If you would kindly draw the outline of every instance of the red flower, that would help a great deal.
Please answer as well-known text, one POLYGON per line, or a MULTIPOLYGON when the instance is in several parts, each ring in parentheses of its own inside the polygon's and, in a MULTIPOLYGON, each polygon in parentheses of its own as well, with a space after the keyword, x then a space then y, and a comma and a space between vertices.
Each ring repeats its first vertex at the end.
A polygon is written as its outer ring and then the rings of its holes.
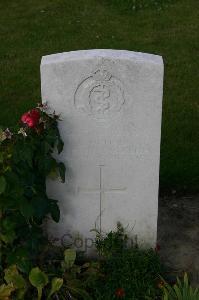
POLYGON ((21 118, 21 121, 24 123, 26 123, 26 121, 29 115, 29 113, 24 113, 21 118))
POLYGON ((125 292, 123 288, 117 288, 115 292, 115 295, 119 298, 121 298, 125 296, 125 292))
POLYGON ((158 252, 159 252, 161 248, 159 244, 156 244, 155 251, 158 252))
POLYGON ((30 114, 31 118, 32 118, 36 121, 38 122, 40 118, 40 112, 36 109, 32 109, 30 112, 30 114))
POLYGON ((40 117, 40 112, 36 109, 32 109, 31 111, 27 112, 22 115, 21 120, 23 123, 28 125, 28 127, 32 128, 36 127, 39 121, 40 117))

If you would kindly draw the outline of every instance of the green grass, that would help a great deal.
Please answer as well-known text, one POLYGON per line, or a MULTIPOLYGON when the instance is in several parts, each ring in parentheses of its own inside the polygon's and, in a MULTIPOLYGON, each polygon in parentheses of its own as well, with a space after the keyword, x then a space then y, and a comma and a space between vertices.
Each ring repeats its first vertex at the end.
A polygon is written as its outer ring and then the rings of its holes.
MULTIPOLYGON (((136 11, 130 9, 111 0, 109 5, 107 0, 14 0, 7 1, 0 0, 0 102, 1 106, 0 113, 0 124, 7 126, 15 125, 22 113, 27 110, 40 100, 40 81, 39 66, 42 55, 73 50, 97 48, 106 48, 125 49, 159 54, 163 56, 165 65, 165 76, 162 135, 160 183, 162 190, 181 189, 185 187, 190 191, 197 189, 199 180, 199 60, 199 14, 199 0, 187 0, 173 1, 173 4, 160 9, 154 6, 136 11)), ((128 3, 123 0, 123 4, 128 3)))

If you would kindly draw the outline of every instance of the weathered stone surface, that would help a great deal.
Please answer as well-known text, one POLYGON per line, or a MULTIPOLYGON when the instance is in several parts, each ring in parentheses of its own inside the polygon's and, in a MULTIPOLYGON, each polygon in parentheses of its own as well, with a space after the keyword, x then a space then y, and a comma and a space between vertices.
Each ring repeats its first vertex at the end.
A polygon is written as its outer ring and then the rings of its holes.
POLYGON ((86 50, 43 56, 41 66, 41 79, 42 99, 50 105, 57 113, 61 113, 60 131, 65 144, 64 150, 60 158, 69 166, 70 172, 66 184, 48 181, 48 192, 51 197, 59 199, 61 208, 61 222, 57 225, 51 225, 51 233, 58 237, 68 234, 82 238, 82 248, 85 248, 85 238, 93 238, 95 234, 89 231, 94 228, 106 232, 116 227, 117 220, 121 222, 128 230, 132 236, 137 235, 139 244, 153 246, 156 242, 158 203, 159 160, 163 80, 163 64, 161 56, 120 50, 86 50))

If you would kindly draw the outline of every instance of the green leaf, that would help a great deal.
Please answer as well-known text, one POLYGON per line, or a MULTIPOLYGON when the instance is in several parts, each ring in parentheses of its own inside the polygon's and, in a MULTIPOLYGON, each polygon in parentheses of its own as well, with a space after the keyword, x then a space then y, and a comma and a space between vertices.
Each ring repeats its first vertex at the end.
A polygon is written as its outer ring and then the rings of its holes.
POLYGON ((193 294, 195 297, 199 297, 199 288, 196 288, 194 292, 193 290, 193 294))
POLYGON ((22 202, 21 200, 20 207, 20 211, 23 216, 28 219, 29 218, 34 215, 34 209, 32 203, 28 202, 27 198, 26 200, 25 198, 22 202))
POLYGON ((13 265, 15 264, 17 266, 18 270, 24 273, 29 274, 30 270, 32 266, 31 265, 30 255, 27 249, 23 248, 24 247, 20 247, 9 253, 8 254, 7 258, 8 264, 13 265))
POLYGON ((37 287, 41 287, 43 288, 46 284, 47 286, 48 280, 48 278, 46 274, 39 269, 39 267, 36 267, 32 269, 29 275, 29 278, 30 282, 34 287, 39 288, 37 287))
POLYGON ((51 145, 49 143, 45 142, 44 141, 44 146, 43 144, 45 154, 48 154, 49 153, 51 149, 51 145))
POLYGON ((56 292, 59 291, 63 284, 63 279, 61 278, 53 278, 52 281, 52 290, 54 294, 56 292))
POLYGON ((59 137, 57 145, 58 154, 60 154, 62 152, 64 145, 64 144, 60 137, 59 137))
POLYGON ((185 271, 184 278, 184 284, 185 288, 188 288, 189 286, 188 276, 186 272, 185 271))
POLYGON ((23 259, 17 262, 17 265, 20 271, 26 273, 24 274, 28 274, 32 266, 32 262, 31 261, 26 259, 27 258, 23 258, 23 259))
POLYGON ((58 166, 61 179, 64 184, 65 181, 65 173, 66 169, 64 164, 63 163, 59 163, 58 166))
POLYGON ((25 293, 27 288, 26 286, 26 282, 22 275, 20 275, 17 269, 16 265, 13 265, 8 268, 4 270, 5 274, 4 278, 7 284, 13 284, 14 288, 21 291, 18 291, 18 299, 23 299, 23 297, 25 293))
POLYGON ((64 252, 64 260, 66 269, 67 269, 71 268, 74 264, 76 257, 76 251, 73 249, 66 249, 64 252))
POLYGON ((177 285, 173 285, 175 286, 173 287, 177 296, 177 299, 182 300, 182 294, 180 289, 177 285))
POLYGON ((50 298, 52 295, 60 290, 63 284, 63 279, 61 278, 56 278, 56 277, 52 279, 52 284, 51 282, 52 287, 51 285, 51 290, 49 294, 47 299, 51 299, 50 298))
POLYGON ((48 279, 47 275, 43 272, 37 267, 36 267, 32 269, 29 275, 29 280, 32 285, 36 288, 37 288, 38 294, 38 300, 40 300, 42 296, 42 290, 48 283, 48 279))
POLYGON ((32 200, 32 204, 34 209, 34 216, 39 219, 40 219, 44 218, 46 214, 50 212, 49 202, 48 198, 44 195, 41 195, 41 198, 38 194, 38 196, 33 198, 32 200))
POLYGON ((163 300, 168 300, 168 293, 165 292, 165 295, 163 296, 163 300))
POLYGON ((14 231, 13 230, 9 230, 8 232, 7 230, 5 234, 0 233, 0 240, 1 240, 6 244, 12 244, 16 237, 16 235, 14 231))
POLYGON ((0 194, 4 193, 4 192, 6 188, 6 181, 4 176, 0 176, 0 194))
POLYGON ((7 284, 9 285, 2 284, 0 287, 0 300, 9 300, 9 298, 11 294, 15 289, 13 285, 14 284, 7 284))
POLYGON ((54 221, 58 223, 60 219, 60 210, 58 204, 57 206, 57 201, 53 200, 52 200, 50 204, 50 210, 51 216, 54 221))
POLYGON ((23 144, 21 140, 15 145, 13 155, 13 160, 15 164, 20 164, 18 163, 24 162, 27 166, 32 167, 33 153, 33 144, 32 144, 29 139, 26 143, 24 139, 23 144))

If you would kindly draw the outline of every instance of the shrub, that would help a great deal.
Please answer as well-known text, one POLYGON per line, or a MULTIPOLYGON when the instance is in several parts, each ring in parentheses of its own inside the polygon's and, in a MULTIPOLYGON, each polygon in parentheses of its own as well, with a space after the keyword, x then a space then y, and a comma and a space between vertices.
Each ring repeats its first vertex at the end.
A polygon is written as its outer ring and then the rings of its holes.
POLYGON ((118 228, 116 232, 110 232, 104 237, 98 234, 96 244, 98 250, 101 256, 100 271, 100 277, 94 281, 90 287, 91 289, 91 293, 95 294, 95 299, 104 299, 109 300, 126 297, 124 299, 145 299, 146 296, 156 299, 160 295, 161 291, 157 287, 157 283, 159 276, 163 270, 157 253, 152 249, 147 250, 143 249, 140 249, 135 245, 129 248, 128 245, 128 238, 124 230, 120 224, 118 224, 118 228))
POLYGON ((52 299, 56 293, 56 299, 72 299, 73 295, 81 299, 89 299, 89 296, 82 287, 82 283, 78 278, 81 268, 74 264, 76 257, 74 250, 70 249, 66 250, 55 247, 48 242, 47 237, 43 234, 42 226, 47 218, 51 217, 55 222, 59 221, 60 214, 57 200, 49 198, 46 193, 46 180, 47 176, 59 177, 64 183, 65 177, 65 165, 57 160, 52 156, 56 148, 59 154, 63 147, 63 143, 61 139, 57 125, 58 117, 55 113, 49 115, 43 105, 39 104, 37 107, 26 113, 22 116, 18 126, 12 130, 6 129, 0 129, 0 241, 0 300, 45 299, 52 299))
POLYGON ((35 263, 37 259, 37 255, 42 249, 46 242, 41 226, 45 219, 50 215, 55 222, 59 222, 59 208, 57 204, 57 200, 48 198, 46 191, 46 177, 55 172, 64 182, 65 168, 63 163, 57 161, 52 155, 56 146, 59 153, 62 151, 63 146, 57 126, 58 115, 52 114, 47 114, 42 105, 24 114, 18 126, 12 130, 6 129, 0 131, 0 140, 1 144, 0 153, 0 207, 1 215, 0 219, 1 265, 1 270, 12 264, 16 264, 21 271, 26 273, 30 271, 31 265, 35 263))

